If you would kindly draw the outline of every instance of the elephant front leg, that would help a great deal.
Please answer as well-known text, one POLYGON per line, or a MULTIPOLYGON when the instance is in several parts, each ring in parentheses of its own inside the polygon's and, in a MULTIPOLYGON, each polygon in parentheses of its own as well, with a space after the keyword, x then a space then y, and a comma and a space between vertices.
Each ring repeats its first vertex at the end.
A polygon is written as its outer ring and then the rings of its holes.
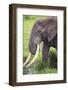
POLYGON ((46 45, 44 42, 42 50, 42 59, 44 63, 48 58, 49 54, 48 56, 49 51, 49 47, 47 43, 46 45))

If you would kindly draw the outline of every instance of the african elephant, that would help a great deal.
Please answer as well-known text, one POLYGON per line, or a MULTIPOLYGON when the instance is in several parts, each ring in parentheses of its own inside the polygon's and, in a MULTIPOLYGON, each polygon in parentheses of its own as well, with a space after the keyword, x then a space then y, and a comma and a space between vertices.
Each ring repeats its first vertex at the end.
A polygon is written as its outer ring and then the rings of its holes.
POLYGON ((37 20, 34 25, 32 29, 32 30, 29 42, 29 51, 31 52, 29 56, 24 65, 25 67, 25 65, 29 60, 29 59, 31 56, 31 54, 36 56, 34 58, 27 66, 27 67, 31 65, 35 60, 37 56, 39 47, 39 45, 42 41, 43 42, 42 55, 42 60, 45 61, 48 59, 49 51, 49 50, 51 46, 56 48, 57 50, 57 17, 55 16, 51 17, 49 17, 44 20, 37 20))

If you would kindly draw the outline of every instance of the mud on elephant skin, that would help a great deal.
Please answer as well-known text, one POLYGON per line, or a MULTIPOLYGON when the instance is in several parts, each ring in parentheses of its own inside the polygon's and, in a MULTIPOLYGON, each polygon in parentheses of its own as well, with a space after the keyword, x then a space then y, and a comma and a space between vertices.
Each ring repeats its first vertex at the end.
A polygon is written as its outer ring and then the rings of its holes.
POLYGON ((29 50, 33 56, 34 55, 35 55, 37 51, 37 45, 38 45, 42 42, 43 42, 42 55, 42 61, 46 61, 48 59, 49 55, 49 51, 50 47, 55 47, 57 50, 57 17, 55 16, 51 17, 49 17, 44 20, 37 20, 34 25, 32 29, 32 30, 29 42, 29 50))

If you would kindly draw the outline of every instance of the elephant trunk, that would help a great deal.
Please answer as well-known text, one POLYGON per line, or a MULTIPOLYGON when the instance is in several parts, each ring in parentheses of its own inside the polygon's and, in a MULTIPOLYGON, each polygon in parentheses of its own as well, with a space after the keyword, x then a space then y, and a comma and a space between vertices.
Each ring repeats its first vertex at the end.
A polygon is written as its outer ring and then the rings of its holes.
POLYGON ((31 41, 29 44, 29 50, 33 56, 34 55, 35 55, 37 47, 37 45, 36 45, 31 41))
POLYGON ((32 63, 35 61, 38 55, 39 52, 39 45, 37 45, 37 49, 34 57, 30 63, 28 63, 30 59, 31 56, 31 53, 30 52, 28 58, 26 60, 23 66, 28 67, 33 64, 32 63), (28 63, 28 64, 27 63, 28 63), (26 65, 27 64, 27 65, 26 65))
POLYGON ((32 60, 26 67, 30 67, 28 66, 32 65, 32 62, 33 64, 36 59, 38 55, 39 51, 39 45, 37 45, 37 48, 36 53, 33 59, 32 60))

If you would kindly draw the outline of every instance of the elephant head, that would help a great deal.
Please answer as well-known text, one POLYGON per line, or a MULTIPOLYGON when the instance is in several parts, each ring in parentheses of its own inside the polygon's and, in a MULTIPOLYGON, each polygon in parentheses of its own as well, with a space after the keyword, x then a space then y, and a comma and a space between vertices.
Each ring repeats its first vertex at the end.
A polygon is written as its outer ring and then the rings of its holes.
POLYGON ((34 59, 33 58, 32 62, 27 65, 28 66, 29 66, 33 63, 36 58, 35 57, 37 57, 37 56, 39 49, 39 45, 42 41, 43 42, 42 55, 42 60, 45 61, 48 59, 48 55, 49 49, 51 46, 57 47, 57 17, 56 16, 54 17, 49 17, 44 20, 40 20, 36 21, 32 29, 32 30, 29 42, 29 49, 30 53, 31 53, 26 61, 25 65, 27 63, 32 53, 32 55, 35 55, 34 59))

